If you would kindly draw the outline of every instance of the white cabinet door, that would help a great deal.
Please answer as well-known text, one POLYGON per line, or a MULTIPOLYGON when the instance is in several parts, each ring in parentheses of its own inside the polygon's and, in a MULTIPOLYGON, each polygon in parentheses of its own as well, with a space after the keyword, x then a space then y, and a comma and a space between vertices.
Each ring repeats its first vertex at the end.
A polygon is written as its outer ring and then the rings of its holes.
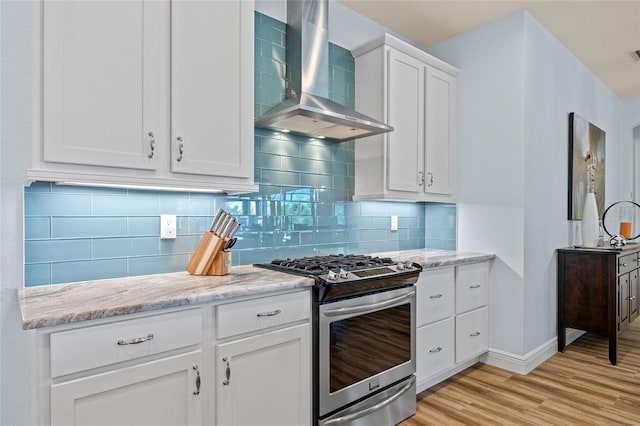
POLYGON ((420 274, 419 279, 416 285, 417 311, 417 326, 420 327, 424 325, 450 317, 454 315, 455 289, 455 267, 446 267, 448 268, 430 269, 423 270, 420 274))
POLYGON ((489 301, 489 266, 488 262, 482 262, 465 265, 460 265, 456 267, 456 312, 458 314, 472 310, 482 306, 488 305, 489 301))
POLYGON ((157 157, 153 153, 151 145, 164 124, 162 112, 169 108, 162 90, 167 91, 162 71, 167 65, 169 50, 160 34, 167 31, 168 1, 141 1, 122 2, 106 1, 44 1, 43 12, 44 35, 43 128, 43 161, 140 169, 157 169, 157 157))
POLYGON ((454 122, 455 78, 448 74, 431 67, 426 67, 425 74, 426 83, 425 102, 425 192, 436 194, 453 194, 455 190, 455 163, 454 122))
MULTIPOLYGON (((202 351, 196 351, 165 358, 57 384, 51 385, 51 424, 63 426, 76 425, 97 425, 114 426, 118 425, 155 426, 195 425, 202 424, 202 401, 206 394, 197 394, 197 384, 202 362, 202 351)), ((207 389, 206 384, 202 383, 201 390, 207 389)))
POLYGON ((453 367, 455 356, 455 337, 454 318, 452 317, 445 320, 426 326, 418 328, 416 335, 416 374, 418 382, 422 382, 438 373, 453 367))
POLYGON ((475 356, 479 355, 487 351, 489 347, 489 314, 488 307, 484 307, 461 315, 456 316, 455 332, 456 356, 456 363, 460 363, 475 356))
POLYGON ((223 344, 217 345, 216 372, 217 424, 227 426, 253 425, 268 426, 297 426, 311 424, 311 400, 310 325, 303 324, 223 344))
POLYGON ((171 172, 178 173, 253 178, 253 71, 254 17, 253 2, 232 0, 212 1, 174 0, 172 4, 171 39, 171 172))
POLYGON ((422 192, 422 181, 424 150, 424 122, 423 118, 424 66, 422 62, 410 56, 398 51, 390 49, 388 53, 388 124, 395 128, 389 135, 387 144, 388 154, 388 190, 414 192, 422 192))

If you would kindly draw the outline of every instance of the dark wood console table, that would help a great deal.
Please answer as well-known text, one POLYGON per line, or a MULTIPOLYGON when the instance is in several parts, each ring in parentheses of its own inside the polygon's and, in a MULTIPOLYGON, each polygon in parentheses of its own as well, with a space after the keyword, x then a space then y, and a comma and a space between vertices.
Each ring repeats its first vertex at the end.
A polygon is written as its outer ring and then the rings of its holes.
POLYGON ((568 327, 596 333, 609 338, 609 360, 614 366, 617 362, 617 350, 618 334, 622 331, 638 316, 639 304, 638 294, 640 283, 638 276, 640 269, 640 244, 634 243, 619 249, 562 248, 557 250, 558 258, 557 269, 558 327, 558 351, 563 352, 566 345, 566 328, 568 327))

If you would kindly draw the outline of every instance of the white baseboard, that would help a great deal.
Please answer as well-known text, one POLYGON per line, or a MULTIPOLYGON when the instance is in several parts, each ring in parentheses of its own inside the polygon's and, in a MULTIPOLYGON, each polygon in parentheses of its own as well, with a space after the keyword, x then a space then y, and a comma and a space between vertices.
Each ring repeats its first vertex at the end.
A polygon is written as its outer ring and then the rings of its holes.
MULTIPOLYGON (((520 374, 525 375, 534 369, 557 352, 557 336, 548 341, 523 356, 495 349, 491 349, 485 354, 480 357, 480 361, 490 365, 520 374)), ((584 331, 575 329, 568 328, 566 334, 566 345, 568 345, 585 333, 584 331)))

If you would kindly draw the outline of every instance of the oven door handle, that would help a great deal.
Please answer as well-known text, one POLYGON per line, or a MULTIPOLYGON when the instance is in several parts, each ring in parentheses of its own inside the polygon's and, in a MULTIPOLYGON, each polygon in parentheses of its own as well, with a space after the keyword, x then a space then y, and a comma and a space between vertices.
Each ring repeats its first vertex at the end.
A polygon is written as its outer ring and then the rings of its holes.
POLYGON ((415 382, 415 378, 412 378, 406 385, 393 395, 374 405, 359 411, 340 417, 329 420, 324 423, 324 426, 346 424, 381 409, 386 406, 392 403, 399 398, 405 393, 411 389, 415 382))
POLYGON ((350 307, 346 307, 324 311, 323 315, 330 317, 332 317, 349 314, 355 314, 364 313, 392 306, 398 304, 403 301, 412 298, 416 292, 412 292, 407 294, 391 299, 375 303, 350 307))

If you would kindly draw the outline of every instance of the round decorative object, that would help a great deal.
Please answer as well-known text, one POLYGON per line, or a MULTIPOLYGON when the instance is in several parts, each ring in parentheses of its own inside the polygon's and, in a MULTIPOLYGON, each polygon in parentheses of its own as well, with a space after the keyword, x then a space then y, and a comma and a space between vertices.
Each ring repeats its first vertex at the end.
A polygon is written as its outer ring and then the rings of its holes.
MULTIPOLYGON (((602 221, 605 232, 611 237, 619 237, 627 241, 638 239, 640 236, 640 227, 638 221, 640 218, 640 205, 632 201, 620 201, 610 205, 604 212, 602 221)), ((611 242, 613 247, 613 240, 611 242)))

